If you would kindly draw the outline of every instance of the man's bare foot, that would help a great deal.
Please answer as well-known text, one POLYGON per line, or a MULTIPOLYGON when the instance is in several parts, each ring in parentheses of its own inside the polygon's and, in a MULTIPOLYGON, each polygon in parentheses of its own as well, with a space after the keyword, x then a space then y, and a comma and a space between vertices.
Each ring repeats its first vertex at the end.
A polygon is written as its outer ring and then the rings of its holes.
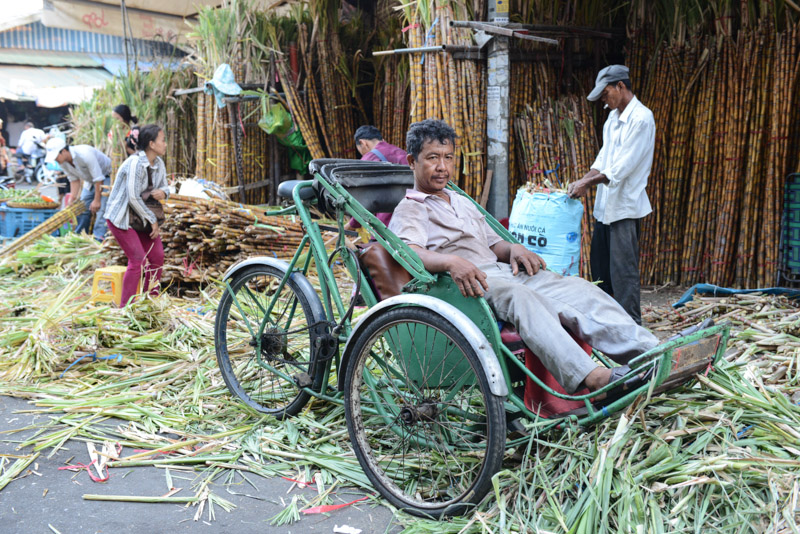
MULTIPOLYGON (((587 375, 584 380, 585 386, 591 391, 595 391, 605 386, 610 382, 611 374, 611 369, 599 366, 598 366, 587 375)), ((603 393, 595 399, 598 400, 604 399, 607 394, 603 393)))

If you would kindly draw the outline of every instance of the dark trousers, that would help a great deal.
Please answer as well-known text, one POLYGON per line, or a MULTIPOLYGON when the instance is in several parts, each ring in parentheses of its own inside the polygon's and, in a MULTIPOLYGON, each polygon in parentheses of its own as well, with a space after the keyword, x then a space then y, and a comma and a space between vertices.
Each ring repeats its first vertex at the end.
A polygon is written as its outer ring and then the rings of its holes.
POLYGON ((593 281, 601 281, 600 288, 613 297, 637 324, 641 325, 639 261, 639 219, 624 219, 608 225, 596 222, 592 238, 590 262, 593 281))

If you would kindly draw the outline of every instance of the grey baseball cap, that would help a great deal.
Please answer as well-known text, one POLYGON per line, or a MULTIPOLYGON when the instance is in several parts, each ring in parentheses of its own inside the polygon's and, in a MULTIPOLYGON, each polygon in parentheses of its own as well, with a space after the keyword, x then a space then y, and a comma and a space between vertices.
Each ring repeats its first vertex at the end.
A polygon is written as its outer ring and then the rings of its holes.
POLYGON ((598 74, 596 80, 596 85, 587 98, 590 101, 595 101, 599 99, 603 91, 607 85, 623 80, 629 79, 629 68, 623 65, 611 65, 602 69, 598 74))

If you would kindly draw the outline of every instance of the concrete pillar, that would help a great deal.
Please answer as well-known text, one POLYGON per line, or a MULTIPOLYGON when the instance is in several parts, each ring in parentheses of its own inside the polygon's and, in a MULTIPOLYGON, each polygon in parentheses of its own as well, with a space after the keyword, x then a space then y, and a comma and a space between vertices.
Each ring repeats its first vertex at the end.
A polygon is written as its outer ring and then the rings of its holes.
MULTIPOLYGON (((487 81, 487 133, 488 161, 487 170, 492 177, 487 206, 487 211, 498 219, 509 216, 509 181, 508 168, 509 124, 510 108, 509 97, 510 73, 509 38, 495 35, 488 44, 487 81)), ((489 23, 504 24, 508 22, 508 0, 491 0, 489 6, 489 23)))

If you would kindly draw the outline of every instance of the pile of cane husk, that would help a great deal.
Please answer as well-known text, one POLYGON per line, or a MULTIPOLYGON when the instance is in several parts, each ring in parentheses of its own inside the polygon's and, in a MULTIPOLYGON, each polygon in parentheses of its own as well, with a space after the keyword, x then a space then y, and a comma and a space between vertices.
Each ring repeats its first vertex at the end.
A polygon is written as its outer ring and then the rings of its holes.
MULTIPOLYGON (((270 521, 277 525, 297 520, 299 510, 333 502, 338 489, 355 486, 374 494, 349 445, 342 407, 314 401, 298 416, 282 423, 259 415, 228 395, 216 364, 213 345, 213 324, 219 289, 210 284, 181 299, 165 293, 121 309, 88 303, 91 272, 107 259, 107 250, 88 238, 71 235, 60 239, 47 237, 0 263, 0 394, 26 398, 53 417, 39 419, 38 432, 23 444, 34 448, 13 462, 0 460, 0 487, 12 481, 37 454, 51 454, 70 440, 123 444, 122 457, 109 463, 113 474, 121 467, 154 466, 193 470, 194 477, 176 497, 128 496, 129 500, 145 502, 182 502, 196 507, 196 518, 213 520, 215 510, 233 508, 209 483, 257 482, 254 474, 317 482, 319 492, 312 497, 299 496, 270 521), (109 427, 112 416, 125 421, 109 427)), ((643 397, 624 411, 594 426, 541 433, 533 424, 522 463, 509 457, 495 480, 495 490, 473 514, 444 521, 427 521, 397 513, 395 519, 405 533, 510 532, 796 532, 800 491, 800 415, 798 383, 800 356, 800 307, 785 297, 758 294, 720 298, 698 297, 682 309, 646 309, 645 317, 661 336, 711 315, 732 322, 734 331, 726 359, 692 385, 651 398, 643 397)), ((84 498, 114 500, 108 495, 88 495, 84 498)))
MULTIPOLYGON (((227 269, 239 260, 259 255, 288 259, 292 257, 304 233, 299 218, 267 215, 264 208, 216 199, 209 200, 173 194, 163 205, 166 218, 160 231, 165 253, 165 266, 162 276, 162 285, 174 282, 207 282, 220 279, 227 269)), ((127 260, 115 240, 111 239, 108 246, 112 249, 111 263, 125 265, 127 260)))

